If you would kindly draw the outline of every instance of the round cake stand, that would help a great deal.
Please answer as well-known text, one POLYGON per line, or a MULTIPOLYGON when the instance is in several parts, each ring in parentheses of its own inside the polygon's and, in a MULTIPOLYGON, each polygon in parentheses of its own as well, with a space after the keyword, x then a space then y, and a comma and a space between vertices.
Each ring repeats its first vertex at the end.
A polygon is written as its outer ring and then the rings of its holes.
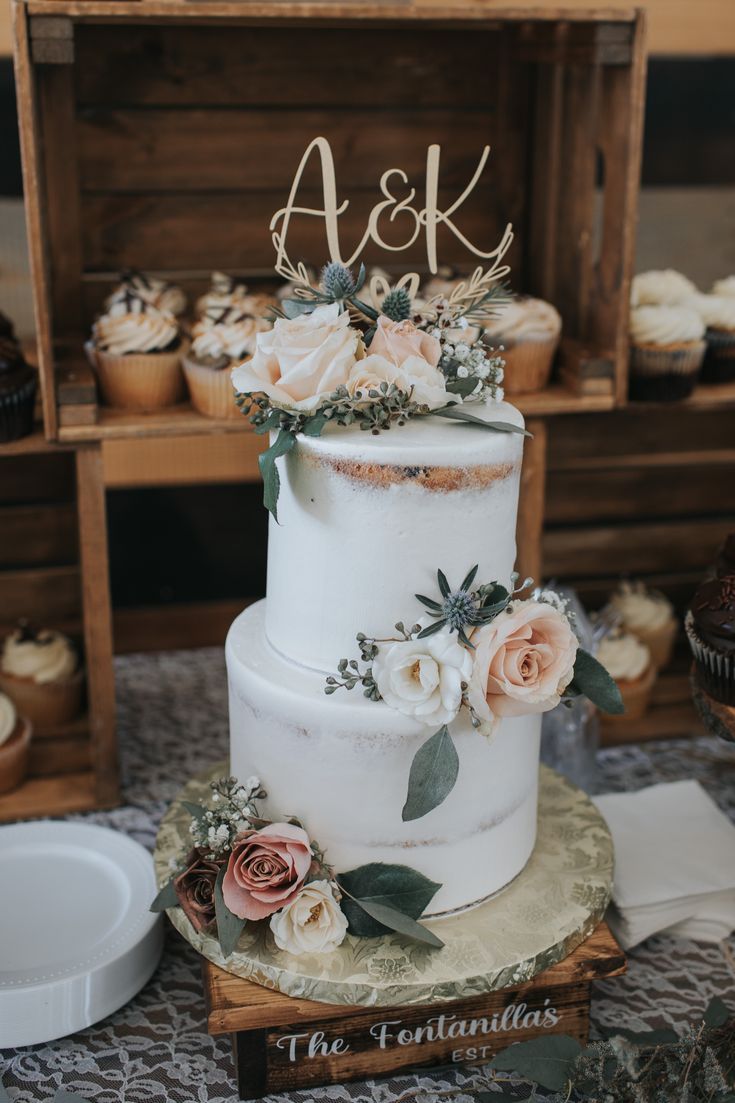
MULTIPOLYGON (((507 888, 483 904, 458 916, 426 922, 446 945, 438 951, 393 935, 368 940, 348 936, 338 950, 330 954, 293 956, 278 950, 266 923, 246 927, 235 952, 225 961, 215 934, 196 932, 179 907, 167 912, 175 928, 207 959, 229 972, 294 997, 335 1004, 385 1006, 447 1001, 524 983, 568 955, 590 935, 603 916, 610 899, 613 874, 613 845, 607 826, 593 803, 584 793, 551 769, 541 766, 537 844, 526 867, 507 888)), ((154 855, 158 884, 166 883, 191 848, 190 817, 178 800, 207 801, 210 782, 228 772, 223 764, 188 783, 162 820, 154 855)))

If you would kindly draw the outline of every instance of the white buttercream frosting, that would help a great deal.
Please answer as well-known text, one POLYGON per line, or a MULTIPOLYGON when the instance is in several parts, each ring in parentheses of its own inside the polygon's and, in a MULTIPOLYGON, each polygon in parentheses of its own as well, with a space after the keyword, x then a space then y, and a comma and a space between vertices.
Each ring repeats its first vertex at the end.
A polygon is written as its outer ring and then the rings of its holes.
POLYGON ((626 632, 606 637, 600 642, 596 658, 616 681, 633 681, 639 678, 646 670, 650 664, 650 652, 648 647, 631 634, 626 632))
POLYGON ((15 706, 11 700, 7 695, 0 693, 0 747, 8 740, 15 730, 17 722, 17 714, 15 706))
POLYGON ((684 305, 697 313, 708 328, 735 330, 735 296, 698 294, 685 300, 684 305))
POLYGON ((714 295, 721 296, 735 297, 735 275, 731 275, 715 281, 712 287, 712 292, 714 295))
POLYGON ((268 330, 271 326, 265 320, 256 318, 241 312, 237 307, 209 314, 196 323, 192 331, 193 340, 191 350, 195 357, 206 360, 216 360, 226 356, 229 361, 240 361, 255 353, 257 334, 268 330))
POLYGON ((641 306, 647 304, 673 304, 678 303, 692 295, 697 293, 696 285, 684 275, 673 269, 651 270, 636 275, 633 279, 631 289, 631 302, 633 306, 641 306))
POLYGON ((93 327, 93 341, 97 348, 115 355, 163 351, 181 335, 177 321, 172 314, 159 311, 137 299, 128 298, 112 304, 107 314, 98 318, 93 327))
POLYGON ((77 667, 77 656, 73 645, 69 639, 61 633, 50 630, 42 630, 29 639, 21 630, 17 630, 5 640, 1 663, 2 671, 11 676, 33 680, 40 685, 65 680, 73 675, 77 667))
POLYGON ((116 303, 124 301, 130 292, 157 309, 175 315, 179 315, 185 312, 187 303, 186 296, 182 289, 164 280, 136 271, 125 274, 120 284, 113 291, 106 301, 105 306, 107 312, 116 303))
POLYGON ((630 317, 630 336, 633 343, 642 344, 665 345, 693 342, 703 338, 706 327, 700 315, 692 309, 684 306, 646 305, 632 309, 630 317))
POLYGON ((249 292, 246 284, 240 282, 234 277, 222 272, 213 272, 209 291, 198 299, 196 307, 198 315, 204 315, 214 311, 235 308, 242 314, 246 314, 252 317, 261 317, 276 301, 274 296, 255 292, 249 292))
POLYGON ((674 613, 672 604, 662 593, 648 589, 642 582, 631 582, 623 581, 610 598, 609 606, 619 618, 624 628, 633 633, 654 631, 664 627, 672 620, 674 613))
POLYGON ((483 327, 487 338, 492 338, 494 343, 501 343, 505 340, 522 341, 538 341, 556 338, 561 333, 562 321, 560 315, 553 305, 541 299, 522 297, 513 300, 505 306, 499 306, 497 316, 484 320, 483 327))

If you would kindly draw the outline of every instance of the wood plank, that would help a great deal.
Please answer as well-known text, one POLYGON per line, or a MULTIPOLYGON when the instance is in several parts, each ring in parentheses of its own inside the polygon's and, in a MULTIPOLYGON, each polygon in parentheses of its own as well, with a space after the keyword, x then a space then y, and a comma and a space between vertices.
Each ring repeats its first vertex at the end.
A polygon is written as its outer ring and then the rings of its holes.
POLYGON ((608 746, 633 743, 641 743, 664 739, 697 737, 705 734, 704 727, 690 699, 689 702, 680 702, 673 705, 650 708, 642 718, 635 720, 627 720, 623 717, 613 719, 608 717, 601 717, 601 746, 608 746))
POLYGON ((42 452, 33 452, 19 448, 6 453, 4 446, 0 450, 0 505, 64 500, 71 501, 74 496, 74 472, 73 457, 67 452, 49 452, 44 438, 40 432, 36 435, 12 443, 20 445, 27 441, 33 446, 42 448, 42 452))
POLYGON ((40 507, 36 505, 11 506, 0 509, 0 529, 2 536, 0 543, 0 567, 72 563, 76 560, 77 549, 76 512, 72 503, 48 503, 40 507))
POLYGON ((526 270, 529 292, 553 302, 556 294, 556 263, 558 232, 557 213, 562 182, 560 168, 561 162, 562 109, 563 70, 561 64, 537 66, 535 80, 535 105, 532 140, 535 162, 546 166, 546 171, 533 173, 531 202, 528 225, 528 237, 525 243, 526 270))
POLYGON ((263 436, 250 432, 242 432, 235 434, 222 434, 157 438, 109 439, 103 442, 103 457, 106 488, 115 488, 172 485, 195 485, 206 483, 259 482, 258 455, 268 445, 263 436))
POLYGON ((58 816, 102 807, 96 795, 94 775, 90 770, 53 777, 31 778, 18 788, 7 794, 0 795, 0 822, 5 822, 42 816, 58 816))
POLYGON ((77 565, 56 567, 40 567, 29 569, 4 571, 0 573, 0 608, 3 620, 11 623, 22 617, 27 617, 51 626, 61 619, 74 617, 78 612, 80 604, 80 573, 77 565))
POLYGON ((542 541, 546 471, 546 424, 535 418, 527 423, 527 429, 534 435, 524 442, 524 446, 517 523, 517 558, 516 567, 522 579, 529 577, 540 582, 542 575, 542 541))
POLYGON ((68 404, 60 405, 58 410, 59 426, 63 427, 79 425, 96 425, 98 418, 98 406, 94 403, 83 403, 81 404, 68 404))
POLYGON ((65 775, 88 771, 91 767, 91 747, 89 736, 85 735, 58 738, 51 741, 33 739, 31 744, 29 777, 61 777, 65 775))
POLYGON ((138 608, 117 608, 114 613, 114 648, 116 654, 189 648, 224 646, 224 642, 232 622, 254 598, 243 597, 239 599, 184 604, 147 606, 138 608))

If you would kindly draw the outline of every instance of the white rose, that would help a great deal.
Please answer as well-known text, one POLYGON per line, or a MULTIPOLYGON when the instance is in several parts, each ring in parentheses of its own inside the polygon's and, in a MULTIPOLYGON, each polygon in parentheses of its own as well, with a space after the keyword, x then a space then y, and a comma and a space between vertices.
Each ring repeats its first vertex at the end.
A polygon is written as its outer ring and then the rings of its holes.
POLYGON ((462 684, 468 684, 472 674, 473 663, 470 651, 459 643, 456 635, 444 630, 423 639, 413 639, 380 646, 372 665, 372 674, 382 698, 388 706, 427 725, 437 728, 452 721, 460 708, 463 693, 462 684))
POLYGON ((271 916, 270 927, 279 948, 293 954, 312 953, 326 953, 335 950, 343 941, 347 931, 347 920, 334 896, 330 883, 325 880, 318 880, 305 885, 294 900, 279 912, 271 916))
POLYGON ((379 390, 382 382, 393 383, 402 392, 411 394, 412 399, 418 403, 433 408, 446 405, 448 398, 444 374, 419 356, 408 357, 400 367, 382 355, 370 354, 363 359, 356 362, 347 381, 347 389, 354 398, 370 402, 369 390, 379 390))
POLYGON ((232 371, 232 380, 235 390, 241 393, 262 393, 269 397, 275 406, 306 412, 316 409, 326 397, 341 385, 346 385, 351 370, 362 349, 360 334, 350 326, 349 314, 336 303, 318 306, 313 312, 291 319, 279 318, 269 332, 258 334, 255 355, 232 371))

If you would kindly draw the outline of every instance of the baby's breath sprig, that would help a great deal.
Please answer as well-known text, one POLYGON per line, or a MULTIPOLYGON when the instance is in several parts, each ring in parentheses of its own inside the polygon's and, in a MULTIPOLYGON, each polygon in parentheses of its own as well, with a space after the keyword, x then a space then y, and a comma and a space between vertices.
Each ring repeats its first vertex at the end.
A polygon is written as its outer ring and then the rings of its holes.
POLYGON ((238 834, 259 819, 256 801, 266 798, 266 792, 257 776, 252 776, 242 783, 233 777, 222 778, 211 783, 211 805, 186 805, 192 815, 190 831, 194 844, 204 852, 217 856, 231 849, 238 834))

